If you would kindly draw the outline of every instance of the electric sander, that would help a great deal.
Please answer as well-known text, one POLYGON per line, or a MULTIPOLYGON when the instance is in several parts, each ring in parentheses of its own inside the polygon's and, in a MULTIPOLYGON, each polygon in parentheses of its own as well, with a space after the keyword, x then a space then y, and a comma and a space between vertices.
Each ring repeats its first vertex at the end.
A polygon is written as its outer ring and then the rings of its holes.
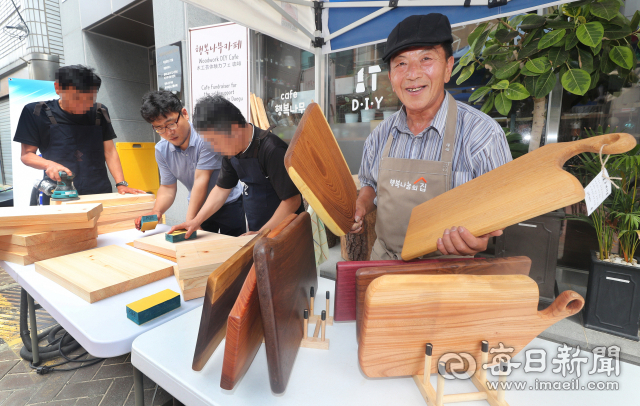
POLYGON ((47 195, 51 196, 51 200, 56 201, 62 201, 79 200, 78 193, 73 184, 74 175, 69 175, 64 171, 59 171, 60 180, 55 185, 48 179, 43 179, 37 182, 36 188, 47 195))

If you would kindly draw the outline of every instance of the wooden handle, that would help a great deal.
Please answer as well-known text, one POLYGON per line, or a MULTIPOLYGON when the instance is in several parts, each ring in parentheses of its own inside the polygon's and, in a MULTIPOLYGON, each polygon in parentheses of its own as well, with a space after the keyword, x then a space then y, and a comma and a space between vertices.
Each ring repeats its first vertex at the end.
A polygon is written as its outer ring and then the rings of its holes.
POLYGON ((603 145, 602 154, 617 154, 626 152, 632 149, 636 146, 636 140, 632 135, 625 133, 613 133, 587 138, 582 140, 576 141, 572 143, 572 149, 568 150, 569 156, 566 157, 565 161, 571 157, 584 152, 599 153, 603 145))
POLYGON ((573 315, 579 312, 584 307, 584 298, 579 294, 573 291, 568 290, 561 293, 550 306, 543 310, 538 312, 539 317, 550 320, 552 324, 559 320, 573 315))

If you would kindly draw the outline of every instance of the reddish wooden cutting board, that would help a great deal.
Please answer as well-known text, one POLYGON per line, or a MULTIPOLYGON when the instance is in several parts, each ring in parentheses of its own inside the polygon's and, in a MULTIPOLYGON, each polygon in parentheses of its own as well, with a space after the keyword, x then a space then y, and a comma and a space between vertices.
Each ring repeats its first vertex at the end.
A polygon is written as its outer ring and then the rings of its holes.
POLYGON ((402 266, 407 265, 412 266, 415 264, 462 260, 474 260, 474 258, 435 258, 409 262, 398 260, 366 261, 341 261, 336 263, 336 284, 334 298, 334 321, 352 321, 356 320, 356 271, 360 269, 370 267, 393 266, 402 266))
POLYGON ((308 212, 302 212, 278 237, 265 239, 257 243, 254 249, 254 258, 263 326, 271 389, 275 393, 282 393, 286 388, 303 335, 303 310, 309 308, 309 293, 311 288, 317 291, 317 277, 311 220, 308 212))
POLYGON ((532 261, 527 257, 521 256, 519 257, 497 258, 476 258, 472 261, 451 261, 436 263, 419 263, 408 265, 363 268, 356 271, 356 334, 359 342, 363 315, 365 294, 368 287, 375 279, 384 275, 407 275, 411 274, 434 275, 462 274, 479 275, 529 275, 532 261))
MULTIPOLYGON (((244 375, 251 364, 262 342, 264 335, 259 304, 255 268, 253 265, 248 273, 227 320, 226 338, 220 387, 224 389, 231 390, 244 375)), ((272 238, 276 236, 296 218, 297 214, 291 214, 276 227, 267 237, 272 238)))
POLYGON ((581 201, 586 196, 579 180, 561 168, 568 159, 580 153, 587 152, 598 153, 604 144, 602 154, 611 154, 627 152, 637 145, 635 138, 629 134, 615 133, 583 139, 579 141, 548 144, 519 158, 413 208, 410 219, 401 255, 404 260, 410 260, 435 251, 437 239, 441 237, 445 229, 455 226, 463 226, 475 236, 480 236, 581 201))
POLYGON ((349 169, 336 140, 318 104, 312 102, 307 108, 290 143, 284 159, 285 166, 289 175, 307 201, 313 208, 325 225, 337 236, 342 236, 349 232, 354 222, 357 193, 356 187, 349 169))
POLYGON ((261 239, 266 237, 270 230, 266 229, 259 233, 219 267, 215 269, 207 279, 205 294, 200 324, 193 361, 192 369, 200 372, 224 337, 229 313, 235 302, 248 273, 253 264, 253 250, 256 243, 261 239))
MULTIPOLYGON (((514 351, 509 353, 512 358, 542 331, 563 318, 573 315, 582 309, 585 300, 574 291, 565 291, 545 310, 537 311, 539 295, 537 284, 529 276, 519 275, 481 276, 469 275, 385 275, 372 282, 367 289, 361 335, 358 352, 360 365, 364 373, 370 377, 381 377, 415 375, 424 374, 425 343, 433 344, 432 359, 437 360, 446 352, 467 353, 476 359, 476 369, 481 368, 481 340, 489 341, 491 365, 491 348, 499 348, 500 342, 514 351)), ((438 362, 432 362, 431 374, 436 372, 438 362)))

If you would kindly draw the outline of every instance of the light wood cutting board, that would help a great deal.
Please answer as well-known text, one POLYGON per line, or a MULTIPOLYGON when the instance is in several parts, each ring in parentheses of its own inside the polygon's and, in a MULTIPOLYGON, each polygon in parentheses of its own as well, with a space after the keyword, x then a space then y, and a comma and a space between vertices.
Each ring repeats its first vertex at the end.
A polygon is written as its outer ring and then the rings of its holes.
MULTIPOLYGON (((4 226, 0 227, 0 236, 20 234, 27 234, 59 231, 64 230, 68 230, 91 229, 96 227, 99 218, 99 214, 89 220, 78 222, 67 222, 61 223, 51 222, 43 224, 25 224, 18 226, 4 226)), ((40 206, 43 207, 50 207, 48 206, 40 206)), ((100 235, 100 230, 97 231, 100 235)))
MULTIPOLYGON (((464 275, 385 275, 372 282, 366 292, 363 321, 358 352, 360 366, 368 377, 385 377, 424 374, 425 345, 430 342, 433 346, 433 359, 438 360, 445 352, 467 353, 474 357, 477 364, 476 369, 481 368, 481 341, 488 340, 490 348, 498 348, 500 342, 515 351, 509 353, 512 358, 535 337, 554 323, 581 310, 585 300, 574 291, 565 291, 545 310, 537 311, 539 295, 537 284, 529 276, 518 275, 483 276, 464 275)), ((437 362, 433 362, 430 374, 437 371, 437 362)))
POLYGON ((197 230, 197 239, 173 243, 166 241, 165 233, 160 233, 134 240, 133 246, 137 248, 171 257, 175 260, 177 247, 185 245, 190 245, 201 242, 209 242, 217 240, 234 239, 234 237, 216 233, 208 232, 201 230, 197 230))
POLYGON ((79 196, 79 200, 65 201, 52 201, 50 205, 71 205, 97 202, 103 204, 103 207, 107 207, 121 205, 126 205, 147 202, 154 202, 156 198, 154 194, 126 194, 122 195, 118 193, 106 193, 104 194, 82 195, 79 196))
POLYGON ((313 208, 325 225, 337 236, 342 236, 349 232, 354 222, 355 204, 357 197, 357 190, 349 169, 336 140, 318 104, 312 102, 307 108, 299 124, 286 153, 284 162, 290 177, 304 197, 313 208))
POLYGON ((580 153, 587 152, 598 153, 604 144, 603 154, 615 154, 630 151, 636 144, 635 138, 629 134, 615 133, 589 138, 579 141, 548 144, 519 158, 413 208, 410 219, 401 256, 406 261, 436 251, 437 238, 442 237, 444 230, 456 226, 464 227, 477 237, 584 200, 584 189, 575 177, 562 169, 563 164, 570 158, 580 153))
POLYGON ((55 258, 35 263, 35 271, 50 279, 77 295, 88 302, 92 303, 173 275, 173 265, 129 249, 115 245, 111 245, 55 258))
POLYGON ((88 229, 66 230, 49 232, 25 234, 16 234, 5 236, 0 236, 0 250, 3 244, 11 244, 26 247, 57 241, 62 241, 66 243, 70 243, 89 240, 93 238, 97 238, 97 228, 88 229))
POLYGON ((193 244, 179 245, 176 250, 176 256, 177 266, 175 270, 177 278, 181 280, 194 278, 202 276, 208 276, 252 239, 256 236, 253 235, 238 237, 232 237, 211 241, 200 242, 197 238, 193 244))
POLYGON ((100 214, 103 209, 101 203, 92 203, 90 204, 67 206, 36 206, 14 207, 0 208, 0 225, 11 227, 28 226, 42 224, 75 223, 88 221, 100 214))

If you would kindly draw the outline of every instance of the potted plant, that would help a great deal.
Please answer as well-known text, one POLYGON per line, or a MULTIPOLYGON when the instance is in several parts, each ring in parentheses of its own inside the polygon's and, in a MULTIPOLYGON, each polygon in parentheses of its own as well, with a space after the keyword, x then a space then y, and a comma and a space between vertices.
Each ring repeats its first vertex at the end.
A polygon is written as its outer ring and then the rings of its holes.
POLYGON ((340 112, 344 115, 345 123, 357 123, 358 121, 358 114, 356 111, 355 113, 351 111, 351 100, 348 96, 344 96, 344 104, 340 105, 338 108, 339 112, 340 112))

